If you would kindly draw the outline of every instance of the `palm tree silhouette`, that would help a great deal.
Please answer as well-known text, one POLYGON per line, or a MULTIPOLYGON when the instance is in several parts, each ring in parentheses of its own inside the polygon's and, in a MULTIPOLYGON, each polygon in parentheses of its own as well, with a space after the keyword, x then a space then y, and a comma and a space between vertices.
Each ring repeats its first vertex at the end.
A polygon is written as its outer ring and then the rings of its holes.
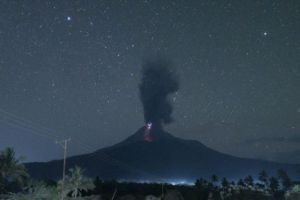
POLYGON ((16 190, 20 190, 24 185, 29 176, 25 167, 21 162, 20 159, 15 158, 15 153, 13 149, 11 148, 7 148, 2 151, 0 151, 0 193, 4 193, 16 190))

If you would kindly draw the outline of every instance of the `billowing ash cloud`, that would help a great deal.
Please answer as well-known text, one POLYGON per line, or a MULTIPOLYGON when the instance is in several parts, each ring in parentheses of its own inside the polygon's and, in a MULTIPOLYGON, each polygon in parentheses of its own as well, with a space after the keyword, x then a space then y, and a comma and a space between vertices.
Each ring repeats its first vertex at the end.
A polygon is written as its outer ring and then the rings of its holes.
POLYGON ((163 123, 165 124, 173 122, 173 120, 171 116, 173 108, 169 100, 168 99, 168 95, 176 92, 179 88, 179 83, 178 78, 174 71, 173 71, 169 62, 162 60, 158 60, 154 61, 146 61, 143 66, 142 73, 142 78, 141 83, 139 87, 140 91, 140 97, 143 105, 145 122, 148 123, 152 123, 155 125, 159 126, 163 123))

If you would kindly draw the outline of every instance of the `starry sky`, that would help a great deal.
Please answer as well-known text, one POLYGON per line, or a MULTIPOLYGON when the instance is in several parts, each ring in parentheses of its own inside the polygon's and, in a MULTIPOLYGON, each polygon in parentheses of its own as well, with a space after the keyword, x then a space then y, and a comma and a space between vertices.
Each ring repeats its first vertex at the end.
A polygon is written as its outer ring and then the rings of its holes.
POLYGON ((178 0, 115 0, 65 1, 31 0, 25 1, 1 0, 0 8, 0 150, 9 145, 15 148, 17 155, 25 156, 26 161, 44 161, 62 157, 62 149, 54 141, 71 137, 68 153, 72 155, 85 153, 117 143, 134 133, 144 123, 142 106, 140 102, 138 86, 141 78, 141 66, 144 59, 160 55, 171 61, 180 78, 180 91, 169 97, 175 106, 173 116, 176 121, 164 128, 174 135, 186 139, 195 139, 216 150, 236 156, 267 159, 283 162, 300 163, 300 12, 300 4, 298 0, 281 1, 277 0, 254 1, 178 0))

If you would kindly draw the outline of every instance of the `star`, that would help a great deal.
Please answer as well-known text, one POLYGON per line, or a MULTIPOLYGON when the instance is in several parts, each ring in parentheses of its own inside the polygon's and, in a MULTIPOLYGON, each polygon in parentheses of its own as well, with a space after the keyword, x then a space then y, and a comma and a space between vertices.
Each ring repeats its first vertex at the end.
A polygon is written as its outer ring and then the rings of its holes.
POLYGON ((263 36, 267 36, 268 34, 269 33, 265 31, 264 33, 263 31, 263 36))
POLYGON ((71 21, 73 19, 69 16, 67 16, 67 21, 71 21))

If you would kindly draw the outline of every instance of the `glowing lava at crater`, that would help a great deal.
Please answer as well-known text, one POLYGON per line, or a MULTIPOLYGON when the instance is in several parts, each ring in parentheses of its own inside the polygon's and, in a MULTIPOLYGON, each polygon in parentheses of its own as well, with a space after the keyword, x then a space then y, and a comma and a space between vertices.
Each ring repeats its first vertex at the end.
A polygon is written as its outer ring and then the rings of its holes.
POLYGON ((144 140, 148 142, 152 142, 153 140, 152 135, 151 137, 150 131, 152 127, 152 123, 151 122, 147 122, 149 123, 146 123, 145 127, 144 136, 144 140))
POLYGON ((146 130, 149 130, 149 132, 152 126, 152 123, 150 122, 146 124, 146 130))

